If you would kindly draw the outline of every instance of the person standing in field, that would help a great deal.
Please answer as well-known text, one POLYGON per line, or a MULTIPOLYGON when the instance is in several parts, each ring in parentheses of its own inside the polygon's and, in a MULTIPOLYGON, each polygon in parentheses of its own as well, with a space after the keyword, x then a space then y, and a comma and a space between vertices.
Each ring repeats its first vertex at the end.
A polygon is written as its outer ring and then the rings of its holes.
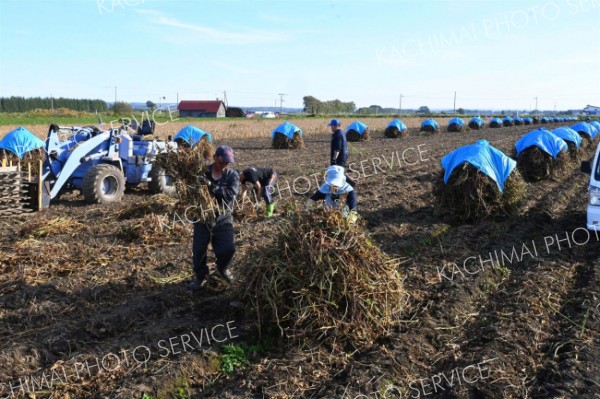
POLYGON ((232 211, 234 201, 239 191, 240 179, 237 171, 227 167, 234 162, 234 154, 232 148, 227 146, 219 146, 213 157, 214 162, 197 178, 201 183, 207 185, 212 196, 214 196, 220 210, 215 221, 211 223, 194 222, 193 245, 193 267, 196 277, 188 286, 192 289, 199 289, 206 279, 209 272, 207 264, 207 252, 209 243, 211 243, 216 259, 216 269, 229 283, 234 279, 229 267, 235 253, 234 233, 232 211))
POLYGON ((273 217, 274 205, 274 198, 273 200, 274 187, 278 178, 278 174, 274 169, 270 168, 251 167, 244 170, 240 176, 240 181, 242 185, 242 201, 247 194, 247 188, 245 184, 248 182, 252 184, 255 195, 261 194, 266 204, 266 217, 273 217))
POLYGON ((338 119, 332 119, 328 125, 330 128, 332 133, 330 151, 330 165, 338 165, 344 168, 348 157, 348 149, 346 137, 344 132, 341 128, 338 119))
MULTIPOLYGON (((338 119, 332 119, 328 125, 330 128, 332 133, 330 151, 330 165, 336 165, 345 168, 348 157, 348 146, 345 133, 342 129, 338 119)), ((346 180, 353 188, 356 184, 355 181, 346 175, 346 180)))

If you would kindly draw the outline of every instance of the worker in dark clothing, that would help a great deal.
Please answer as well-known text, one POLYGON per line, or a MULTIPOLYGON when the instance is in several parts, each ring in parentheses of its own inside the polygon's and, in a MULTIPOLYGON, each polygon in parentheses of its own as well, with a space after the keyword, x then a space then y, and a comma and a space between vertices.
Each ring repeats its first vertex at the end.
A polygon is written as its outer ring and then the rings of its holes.
MULTIPOLYGON (((345 168, 348 157, 348 146, 346 136, 343 130, 341 129, 339 120, 333 118, 328 125, 331 129, 332 135, 330 153, 330 159, 331 157, 330 165, 336 165, 345 168)), ((353 188, 356 184, 355 181, 346 175, 346 180, 353 188)))
POLYGON ((328 125, 331 129, 332 135, 330 153, 330 158, 331 162, 330 165, 336 165, 340 166, 345 167, 346 162, 348 157, 348 149, 346 137, 344 131, 340 127, 340 122, 336 119, 332 119, 328 125))
POLYGON ((240 180, 238 173, 234 170, 228 168, 229 164, 234 163, 234 155, 231 147, 222 146, 217 148, 213 158, 214 162, 208 166, 204 174, 200 175, 198 179, 208 186, 209 190, 216 200, 219 209, 216 220, 211 223, 203 223, 199 222, 194 224, 193 247, 193 268, 197 278, 188 285, 193 289, 199 288, 208 275, 207 256, 208 246, 210 242, 215 254, 217 271, 230 283, 233 279, 233 275, 228 269, 235 253, 235 248, 232 212, 234 200, 239 192, 240 180))
POLYGON ((254 193, 262 195, 262 196, 266 204, 266 217, 273 217, 274 205, 273 193, 275 192, 274 186, 277 182, 278 176, 277 172, 271 168, 250 167, 244 170, 240 176, 240 181, 242 185, 242 199, 246 196, 247 190, 245 183, 250 182, 253 186, 254 193))
POLYGON ((305 209, 310 210, 314 209, 317 201, 323 201, 323 205, 324 209, 337 209, 352 223, 356 222, 358 215, 356 212, 357 204, 357 197, 354 189, 346 180, 343 167, 333 165, 327 169, 325 182, 307 201, 305 209), (345 195, 345 204, 341 205, 341 199, 345 195))

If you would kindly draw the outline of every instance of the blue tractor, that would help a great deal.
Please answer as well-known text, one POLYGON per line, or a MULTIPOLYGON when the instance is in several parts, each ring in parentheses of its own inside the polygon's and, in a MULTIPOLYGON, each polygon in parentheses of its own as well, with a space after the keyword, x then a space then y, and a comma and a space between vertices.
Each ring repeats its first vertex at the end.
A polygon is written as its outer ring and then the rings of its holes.
POLYGON ((79 189, 87 202, 106 204, 121 201, 126 186, 134 186, 146 182, 153 193, 173 194, 176 188, 160 168, 152 165, 158 153, 177 149, 177 143, 172 141, 142 140, 142 135, 131 134, 128 126, 103 130, 92 126, 63 128, 53 124, 50 128, 45 145, 47 155, 44 163, 42 175, 42 207, 48 207, 51 199, 70 189, 79 189))

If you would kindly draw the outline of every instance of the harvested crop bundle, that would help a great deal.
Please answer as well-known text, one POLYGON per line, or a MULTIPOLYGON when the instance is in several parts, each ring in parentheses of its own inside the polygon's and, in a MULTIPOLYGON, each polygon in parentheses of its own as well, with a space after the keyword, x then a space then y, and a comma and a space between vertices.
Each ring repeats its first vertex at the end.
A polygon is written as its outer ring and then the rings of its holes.
POLYGON ((352 142, 365 141, 370 139, 370 134, 367 125, 359 121, 355 121, 348 126, 346 135, 347 141, 352 142))
POLYGON ((186 217, 192 220, 205 222, 209 222, 214 220, 218 211, 216 202, 210 194, 208 186, 198 179, 210 163, 206 156, 212 149, 212 144, 207 140, 200 140, 200 142, 191 148, 182 148, 177 151, 170 151, 160 154, 156 157, 155 164, 163 170, 165 174, 175 181, 176 192, 175 197, 178 199, 177 206, 178 211, 184 213, 186 217))
POLYGON ((449 124, 447 130, 449 132, 461 132, 463 127, 463 125, 455 124, 457 123, 451 123, 453 124, 449 124))
POLYGON ((525 182, 517 171, 513 170, 504 183, 504 190, 501 192, 496 182, 473 166, 466 162, 461 166, 455 168, 446 184, 444 184, 444 173, 437 179, 434 193, 438 200, 437 213, 451 213, 458 221, 472 222, 488 216, 512 216, 517 213, 524 194, 525 182))
POLYGON ((524 179, 532 181, 537 181, 550 178, 560 171, 564 170, 569 161, 569 157, 565 151, 558 153, 555 160, 552 156, 536 146, 532 146, 520 152, 517 158, 517 166, 524 179))
POLYGON ((347 132, 346 137, 348 142, 353 142, 366 141, 370 139, 370 134, 368 129, 367 129, 361 134, 356 131, 352 129, 347 132))
POLYGON ((592 137, 588 134, 580 131, 580 132, 577 133, 581 136, 582 140, 582 144, 581 144, 585 149, 589 150, 593 148, 594 146, 594 141, 592 137))
POLYGON ((301 149, 305 147, 304 142, 302 136, 299 132, 295 132, 292 139, 281 133, 277 132, 274 136, 272 143, 272 147, 275 149, 301 149))
POLYGON ((339 344, 356 348, 371 344, 377 338, 386 335, 394 325, 401 312, 406 297, 397 263, 374 246, 362 225, 351 225, 339 212, 319 210, 310 213, 293 211, 276 226, 275 243, 260 243, 250 251, 239 291, 244 293, 244 300, 252 305, 261 325, 266 321, 274 321, 289 337, 302 342, 326 342, 334 346, 339 344))
POLYGON ((389 138, 408 137, 408 130, 401 131, 395 126, 390 126, 385 129, 384 133, 385 137, 389 138))

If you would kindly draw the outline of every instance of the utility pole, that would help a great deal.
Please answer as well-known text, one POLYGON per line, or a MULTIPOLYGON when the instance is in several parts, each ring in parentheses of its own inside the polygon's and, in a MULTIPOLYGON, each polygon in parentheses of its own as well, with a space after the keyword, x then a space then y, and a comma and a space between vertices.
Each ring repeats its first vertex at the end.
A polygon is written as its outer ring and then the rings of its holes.
POLYGON ((177 106, 179 102, 179 94, 177 91, 177 97, 176 95, 177 101, 177 106))
POLYGON ((226 109, 227 107, 228 109, 228 103, 226 95, 226 91, 224 89, 223 94, 224 96, 223 97, 226 109))
POLYGON ((453 113, 456 114, 456 90, 454 93, 454 100, 453 113))
POLYGON ((535 111, 538 112, 539 115, 538 104, 538 97, 536 97, 538 96, 534 97, 535 101, 535 111))
POLYGON ((53 94, 51 94, 51 108, 52 114, 54 110, 53 105, 53 94))
POLYGON ((114 86, 115 93, 114 108, 114 113, 116 116, 117 112, 116 104, 117 102, 117 86, 114 86))
POLYGON ((402 106, 402 98, 404 97, 403 94, 400 94, 399 97, 399 103, 398 116, 400 117, 402 106))
POLYGON ((283 96, 287 95, 283 93, 279 93, 278 95, 280 96, 280 115, 282 114, 282 110, 283 96))

